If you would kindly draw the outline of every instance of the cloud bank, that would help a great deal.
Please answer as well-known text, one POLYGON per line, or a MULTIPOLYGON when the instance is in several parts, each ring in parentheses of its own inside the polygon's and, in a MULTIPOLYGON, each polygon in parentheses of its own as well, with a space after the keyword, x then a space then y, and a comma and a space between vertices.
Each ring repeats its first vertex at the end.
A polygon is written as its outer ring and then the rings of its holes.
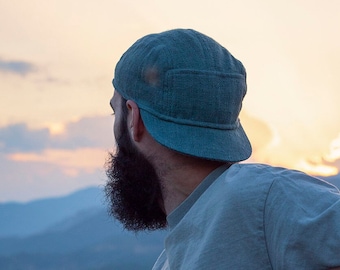
POLYGON ((81 148, 96 148, 105 147, 109 148, 113 143, 112 123, 113 119, 109 117, 104 116, 102 117, 91 117, 83 118, 78 121, 66 123, 63 127, 60 127, 61 131, 54 135, 53 126, 50 128, 30 129, 25 123, 14 124, 0 128, 0 148, 3 153, 32 152, 40 152, 47 149, 62 149, 73 150, 81 148))
POLYGON ((35 198, 60 195, 91 185, 102 186, 105 182, 105 176, 104 167, 107 151, 112 150, 115 144, 113 139, 112 124, 113 118, 108 116, 83 118, 77 121, 67 123, 56 133, 49 128, 31 129, 26 124, 15 124, 0 128, 0 169, 1 173, 0 188, 0 201, 7 201, 11 200, 20 201, 27 201, 35 198))

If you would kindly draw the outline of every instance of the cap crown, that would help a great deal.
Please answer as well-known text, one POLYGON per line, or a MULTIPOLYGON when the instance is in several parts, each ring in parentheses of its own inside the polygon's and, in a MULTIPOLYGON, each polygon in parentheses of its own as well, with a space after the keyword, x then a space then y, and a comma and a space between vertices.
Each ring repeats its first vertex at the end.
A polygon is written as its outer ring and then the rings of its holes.
MULTIPOLYGON (((246 91, 246 72, 241 62, 236 59, 223 47, 211 38, 196 31, 187 29, 177 29, 156 34, 151 34, 140 39, 125 52, 116 66, 113 84, 116 90, 126 99, 130 99, 136 102, 141 110, 143 117, 143 112, 151 115, 160 120, 181 125, 212 129, 229 130, 237 129, 239 125, 238 117, 246 91)), ((148 130, 154 128, 145 123, 148 130)))

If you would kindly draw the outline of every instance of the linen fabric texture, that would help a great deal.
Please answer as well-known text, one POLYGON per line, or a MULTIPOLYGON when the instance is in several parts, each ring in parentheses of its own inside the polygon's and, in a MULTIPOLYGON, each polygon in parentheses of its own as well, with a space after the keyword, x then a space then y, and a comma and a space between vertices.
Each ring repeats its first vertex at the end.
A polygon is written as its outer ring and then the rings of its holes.
POLYGON ((193 193, 178 207, 168 217, 170 231, 165 241, 165 249, 155 264, 153 270, 168 269, 176 270, 237 269, 277 269, 281 270, 298 269, 326 269, 340 265, 340 194, 337 188, 323 181, 297 171, 257 164, 234 164, 228 169, 222 166, 209 175, 193 193))
POLYGON ((156 34, 151 34, 140 39, 127 50, 116 65, 113 83, 114 87, 124 98, 134 100, 139 108, 145 125, 152 137, 161 144, 169 148, 182 153, 211 160, 230 161, 239 161, 247 159, 251 153, 251 145, 238 118, 247 89, 246 82, 246 72, 241 62, 235 58, 222 46, 211 38, 194 30, 188 29, 176 29, 156 34))

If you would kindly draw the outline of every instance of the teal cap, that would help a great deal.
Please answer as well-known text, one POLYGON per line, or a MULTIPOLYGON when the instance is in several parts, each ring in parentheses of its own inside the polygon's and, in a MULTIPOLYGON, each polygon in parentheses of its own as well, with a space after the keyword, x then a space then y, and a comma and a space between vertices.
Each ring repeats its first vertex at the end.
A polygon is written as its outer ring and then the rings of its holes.
POLYGON ((232 162, 246 160, 251 154, 251 146, 239 120, 239 114, 247 88, 246 83, 246 72, 242 63, 232 56, 225 48, 208 36, 191 29, 177 29, 155 34, 147 35, 134 43, 123 55, 116 66, 113 84, 115 89, 126 99, 135 101, 140 109, 142 119, 148 131, 156 141, 165 146, 181 153, 205 159, 232 162))

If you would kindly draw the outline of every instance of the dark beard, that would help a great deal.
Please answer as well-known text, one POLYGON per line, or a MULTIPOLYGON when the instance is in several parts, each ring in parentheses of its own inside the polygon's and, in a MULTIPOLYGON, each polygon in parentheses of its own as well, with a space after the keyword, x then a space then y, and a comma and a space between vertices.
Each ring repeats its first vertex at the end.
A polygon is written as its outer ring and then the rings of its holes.
POLYGON ((105 188, 106 196, 110 203, 110 214, 121 222, 125 228, 132 231, 153 230, 165 228, 167 224, 165 214, 161 207, 163 203, 160 181, 151 163, 135 147, 132 143, 127 130, 125 121, 121 121, 121 136, 117 141, 117 149, 116 154, 109 153, 109 157, 106 163, 106 172, 108 179, 105 188))

